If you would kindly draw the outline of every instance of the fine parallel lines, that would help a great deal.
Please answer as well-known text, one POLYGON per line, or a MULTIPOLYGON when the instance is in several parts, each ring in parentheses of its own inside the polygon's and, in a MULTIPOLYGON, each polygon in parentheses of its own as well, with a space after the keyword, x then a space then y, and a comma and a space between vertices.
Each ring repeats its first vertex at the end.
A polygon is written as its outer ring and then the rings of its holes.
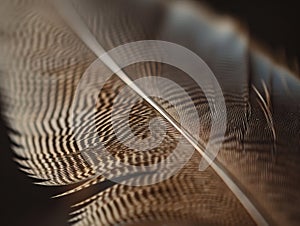
MULTIPOLYGON (((111 70, 116 72, 120 79, 146 101, 156 110, 171 124, 190 142, 206 161, 211 162, 210 157, 203 151, 203 147, 199 146, 199 142, 183 128, 172 118, 169 114, 154 101, 150 98, 137 86, 133 82, 119 67, 109 56, 104 62, 111 70)), ((103 48, 98 42, 86 26, 78 16, 75 11, 71 8, 72 6, 64 1, 63 3, 57 2, 58 7, 57 7, 60 12, 66 20, 69 25, 73 28, 76 33, 87 46, 94 52, 96 56, 100 57, 106 52, 103 48)), ((255 206, 246 195, 239 187, 221 167, 216 162, 212 162, 211 166, 235 195, 242 204, 253 218, 257 224, 263 225, 267 225, 266 221, 259 211, 257 210, 255 206)))

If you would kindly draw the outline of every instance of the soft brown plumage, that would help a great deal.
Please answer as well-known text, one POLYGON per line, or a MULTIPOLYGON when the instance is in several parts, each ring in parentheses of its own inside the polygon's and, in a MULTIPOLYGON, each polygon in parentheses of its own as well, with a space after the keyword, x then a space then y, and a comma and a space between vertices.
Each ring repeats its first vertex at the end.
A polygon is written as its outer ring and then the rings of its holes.
MULTIPOLYGON (((10 126, 10 137, 13 142, 13 149, 23 170, 33 177, 44 180, 41 185, 65 185, 79 183, 77 188, 68 192, 85 192, 71 219, 77 225, 88 225, 145 224, 151 222, 162 225, 172 223, 182 225, 254 225, 255 221, 219 176, 210 168, 202 172, 198 172, 200 157, 196 152, 190 162, 176 175, 165 181, 152 185, 137 187, 113 183, 98 175, 91 163, 87 161, 75 140, 74 131, 70 122, 71 106, 76 87, 83 73, 96 57, 78 37, 52 4, 47 1, 32 1, 3 0, 0 28, 3 32, 0 40, 1 88, 5 110, 4 115, 10 126)), ((197 5, 172 1, 111 0, 107 1, 77 1, 74 5, 88 27, 101 45, 107 50, 132 41, 154 39, 175 42, 192 50, 204 60, 215 74, 222 88, 226 101, 228 121, 226 137, 221 150, 216 160, 253 203, 268 223, 282 225, 295 225, 299 222, 300 186, 299 180, 300 142, 300 81, 290 71, 276 64, 262 53, 251 46, 247 36, 242 34, 233 21, 227 18, 218 18, 197 5)), ((178 141, 179 133, 167 122, 167 134, 160 146, 144 153, 133 152, 119 142, 113 134, 110 118, 112 103, 118 92, 125 85, 115 74, 105 85, 97 101, 97 113, 88 115, 78 120, 86 123, 87 132, 95 117, 98 134, 89 142, 103 141, 110 152, 121 161, 142 165, 153 164, 169 155, 178 141)), ((197 108, 201 124, 200 139, 207 141, 211 125, 209 108, 202 91, 179 70, 165 64, 145 62, 129 66, 124 69, 133 79, 145 76, 161 76, 174 79, 190 94, 197 108)), ((139 138, 149 137, 148 123, 150 119, 159 115, 149 104, 141 100, 132 111, 131 117, 132 129, 139 138)), ((84 109, 95 110, 83 96, 77 110, 84 109)), ((167 103, 158 99, 159 103, 176 119, 176 111, 167 103)), ((132 176, 123 180, 153 180, 152 175, 132 176)), ((169 94, 180 101, 175 91, 171 90, 169 94)), ((125 172, 115 171, 116 178, 125 172)), ((99 167, 113 167, 107 163, 99 167)), ((100 79, 94 82, 104 82, 100 79)))

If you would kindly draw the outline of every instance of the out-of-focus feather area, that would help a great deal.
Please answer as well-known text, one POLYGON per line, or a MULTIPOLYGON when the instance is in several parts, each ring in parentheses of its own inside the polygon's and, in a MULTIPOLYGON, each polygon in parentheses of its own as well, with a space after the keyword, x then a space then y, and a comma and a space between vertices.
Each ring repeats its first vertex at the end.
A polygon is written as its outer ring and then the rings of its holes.
MULTIPOLYGON (((2 162, 4 208, 3 213, 7 213, 5 225, 245 225, 298 225, 300 221, 300 179, 300 89, 299 70, 290 55, 283 62, 277 54, 277 47, 271 48, 275 41, 261 40, 259 45, 252 37, 253 28, 229 15, 220 15, 222 10, 215 12, 213 8, 218 8, 218 1, 129 0, 92 0, 88 1, 64 0, 70 4, 62 7, 62 1, 34 0, 2 0, 0 4, 0 77, 2 162), (131 81, 148 77, 169 79, 176 82, 188 95, 192 104, 173 87, 166 85, 163 90, 173 102, 153 97, 154 102, 167 114, 167 118, 147 100, 135 101, 138 95, 135 89, 128 89, 123 97, 118 96, 128 86, 116 71, 107 81, 102 77, 105 67, 93 71, 97 76, 90 76, 87 85, 99 84, 103 87, 100 93, 95 93, 93 87, 86 90, 76 90, 86 71, 97 58, 97 50, 87 43, 91 42, 101 50, 108 51, 121 45, 142 40, 160 40, 178 44, 194 52, 208 65, 221 87, 225 101, 227 114, 226 133, 220 150, 212 166, 203 171, 198 171, 201 155, 196 151, 180 171, 165 180, 160 180, 163 174, 141 173, 119 167, 115 161, 143 168, 164 161, 169 157, 180 142, 182 132, 168 118, 178 123, 182 114, 189 122, 194 106, 201 125, 197 134, 191 134, 195 140, 205 146, 211 138, 218 144, 221 134, 210 135, 213 119, 209 103, 209 96, 183 71, 171 65, 151 61, 135 63, 122 69, 131 81), (151 147, 154 142, 161 139, 159 145, 145 151, 137 151, 123 144, 115 133, 114 126, 120 128, 119 135, 133 142, 144 139, 144 146, 151 147), (158 117, 163 121, 165 132, 159 127, 154 132, 148 128, 151 120, 158 117), (124 128, 126 119, 135 138, 130 138, 124 128), (129 186, 128 181, 148 184, 143 186, 129 186), (117 117, 112 121, 116 101, 118 105, 117 117), (103 146, 111 157, 102 157, 103 146), (128 104, 132 106, 127 119, 126 110, 128 104), (267 46, 268 51, 263 51, 261 46, 267 46), (104 176, 98 171, 108 171, 104 176), (74 103, 76 94, 80 98, 74 103), (73 12, 78 16, 76 21, 73 12)), ((297 53, 298 43, 294 51, 288 50, 291 55, 297 53)), ((239 13, 228 11, 241 19, 239 13)), ((184 156, 174 156, 180 160, 184 156)))

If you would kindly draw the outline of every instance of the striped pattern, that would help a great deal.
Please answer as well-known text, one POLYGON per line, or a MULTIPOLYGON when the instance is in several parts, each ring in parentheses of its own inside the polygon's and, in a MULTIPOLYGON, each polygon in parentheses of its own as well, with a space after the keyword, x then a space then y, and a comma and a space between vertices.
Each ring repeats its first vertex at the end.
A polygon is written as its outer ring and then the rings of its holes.
MULTIPOLYGON (((112 183, 97 173, 103 169, 121 180, 154 180, 153 175, 137 176, 133 172, 123 179, 127 172, 115 168, 114 162, 109 158, 105 161, 97 156, 91 156, 98 147, 100 140, 114 157, 125 163, 144 165, 156 163, 168 156, 177 144, 179 133, 166 122, 167 130, 166 136, 159 147, 142 153, 132 151, 120 143, 114 135, 110 119, 113 102, 124 85, 115 75, 107 82, 95 78, 95 83, 105 82, 102 92, 81 93, 80 101, 75 104, 75 127, 72 123, 72 102, 78 82, 95 57, 66 24, 49 2, 37 0, 2 0, 0 30, 1 96, 4 107, 3 115, 9 124, 12 147, 17 156, 16 160, 24 171, 44 185, 67 185, 79 182, 79 186, 66 193, 80 192, 83 201, 74 207, 71 222, 77 225, 101 225, 132 224, 180 222, 184 225, 206 224, 211 225, 237 224, 250 225, 255 224, 246 211, 218 176, 210 168, 203 172, 197 171, 200 158, 196 153, 182 171, 167 180, 154 185, 135 187, 112 183), (76 125, 84 125, 84 130, 76 131, 76 125), (95 145, 94 149, 82 150, 90 144, 95 145), (75 143, 77 133, 84 139, 75 143), (80 115, 82 109, 89 109, 88 114, 80 115), (93 94, 97 96, 95 106, 92 100, 93 94)), ((224 93, 228 114, 228 128, 224 145, 217 159, 244 190, 271 223, 296 225, 299 221, 300 185, 298 181, 300 153, 299 146, 300 129, 299 82, 289 71, 275 64, 251 46, 248 39, 241 35, 232 21, 223 18, 219 20, 196 6, 132 0, 127 1, 114 0, 85 2, 76 1, 74 5, 97 39, 107 50, 128 42, 147 39, 160 39, 174 42, 186 46, 203 58, 217 76, 224 93), (275 128, 271 128, 262 102, 266 102, 275 128)), ((207 141, 210 129, 210 113, 206 98, 199 87, 179 70, 168 65, 147 62, 128 66, 125 70, 133 79, 153 75, 171 78, 183 87, 193 99, 199 114, 201 126, 200 136, 202 140, 207 141)), ((140 138, 149 137, 148 122, 159 115, 141 99, 132 110, 130 124, 134 133, 140 138)), ((188 110, 189 106, 175 91, 166 87, 166 92, 182 106, 188 110)), ((155 100, 177 120, 178 115, 167 101, 155 100)), ((120 126, 122 126, 122 109, 120 109, 120 126)), ((127 98, 124 105, 132 100, 127 98)), ((129 96, 136 96, 132 91, 129 96)))

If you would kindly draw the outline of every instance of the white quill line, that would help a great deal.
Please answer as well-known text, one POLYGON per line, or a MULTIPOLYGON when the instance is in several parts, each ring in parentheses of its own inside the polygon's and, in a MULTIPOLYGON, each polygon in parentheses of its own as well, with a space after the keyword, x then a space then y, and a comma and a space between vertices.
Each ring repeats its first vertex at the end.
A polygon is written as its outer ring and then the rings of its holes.
MULTIPOLYGON (((200 146, 199 142, 187 131, 178 124, 169 114, 138 87, 125 73, 114 61, 109 55, 103 62, 110 69, 127 85, 133 90, 156 110, 173 126, 180 132, 201 155, 207 162, 210 162, 210 165, 228 187, 234 194, 250 215, 253 219, 258 225, 268 225, 266 220, 246 195, 234 181, 225 171, 222 166, 218 162, 214 162, 203 150, 204 148, 200 146)), ((73 30, 95 55, 100 58, 106 52, 102 46, 101 46, 77 13, 71 4, 68 4, 68 0, 55 0, 54 2, 58 11, 65 20, 73 30)))

